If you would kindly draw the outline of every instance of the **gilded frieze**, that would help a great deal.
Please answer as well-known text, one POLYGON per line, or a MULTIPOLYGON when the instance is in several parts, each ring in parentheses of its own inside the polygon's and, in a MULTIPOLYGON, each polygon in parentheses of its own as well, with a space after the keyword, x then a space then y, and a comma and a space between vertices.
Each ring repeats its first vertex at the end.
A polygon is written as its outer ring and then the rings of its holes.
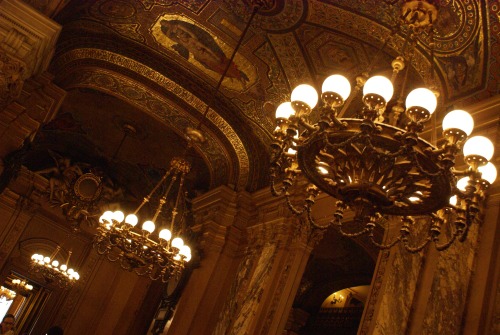
POLYGON ((139 24, 128 24, 110 23, 110 26, 118 32, 123 35, 129 37, 129 38, 140 42, 144 42, 145 40, 143 36, 138 32, 139 24))

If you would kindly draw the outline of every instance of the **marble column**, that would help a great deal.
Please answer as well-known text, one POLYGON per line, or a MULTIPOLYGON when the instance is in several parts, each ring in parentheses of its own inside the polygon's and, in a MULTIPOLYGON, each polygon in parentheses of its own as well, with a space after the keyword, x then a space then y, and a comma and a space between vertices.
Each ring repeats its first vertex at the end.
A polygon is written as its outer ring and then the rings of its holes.
MULTIPOLYGON (((476 216, 465 241, 461 242, 457 241, 447 250, 438 252, 431 243, 423 252, 415 254, 408 253, 398 247, 380 253, 371 288, 371 292, 362 319, 358 334, 396 334, 423 335, 440 334, 444 335, 461 334, 490 334, 498 330, 498 303, 500 295, 498 291, 498 279, 500 274, 498 270, 499 250, 494 238, 499 236, 500 228, 499 214, 500 192, 498 180, 490 188, 488 198, 480 214, 476 216)), ((499 109, 500 98, 496 97, 479 105, 468 107, 477 123, 475 134, 488 136, 498 143, 499 124, 480 122, 487 114, 499 109)), ((498 168, 500 159, 494 157, 493 162, 498 168)))

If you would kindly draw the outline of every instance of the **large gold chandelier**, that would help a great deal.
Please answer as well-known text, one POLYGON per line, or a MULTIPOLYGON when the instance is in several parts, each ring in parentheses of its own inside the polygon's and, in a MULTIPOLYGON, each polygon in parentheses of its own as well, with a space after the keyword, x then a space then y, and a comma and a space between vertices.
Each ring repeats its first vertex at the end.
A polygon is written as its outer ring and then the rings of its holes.
MULTIPOLYGON (((112 262, 119 262, 121 267, 142 276, 147 276, 151 279, 166 282, 174 276, 178 276, 192 257, 190 247, 179 237, 172 238, 176 227, 182 226, 186 209, 179 206, 185 206, 184 191, 183 187, 186 174, 190 171, 191 165, 185 158, 176 157, 171 160, 169 168, 161 179, 133 213, 126 215, 121 211, 107 211, 100 217, 98 231, 94 238, 94 247, 100 255, 104 255, 112 262), (137 216, 139 212, 151 199, 164 183, 166 187, 152 218, 143 222, 140 230, 135 227, 139 220, 137 216), (171 200, 170 194, 176 192, 174 201, 168 212, 168 228, 164 227, 158 234, 153 235, 164 207, 168 200, 171 200), (176 223, 176 219, 181 209, 181 222, 176 223)), ((200 133, 192 129, 188 130, 189 146, 192 142, 202 138, 200 133)))
MULTIPOLYGON (((380 76, 368 77, 367 73, 358 76, 352 94, 350 81, 341 75, 332 75, 325 80, 322 87, 321 105, 317 107, 318 95, 313 87, 305 84, 297 86, 291 93, 291 102, 282 103, 276 110, 277 127, 274 133, 273 154, 271 165, 271 191, 276 196, 285 196, 292 212, 299 216, 305 215, 313 228, 322 229, 334 224, 344 236, 354 237, 365 235, 379 248, 388 248, 401 243, 409 252, 419 252, 432 240, 438 250, 446 250, 456 239, 463 240, 485 197, 485 192, 496 177, 496 167, 488 161, 493 157, 494 145, 486 138, 478 135, 467 139, 473 128, 473 118, 464 110, 455 110, 446 115, 442 124, 444 142, 436 147, 419 136, 437 106, 436 93, 425 88, 416 88, 408 94, 404 106, 400 98, 392 109, 392 114, 386 113, 386 108, 394 93, 393 83, 398 73, 409 64, 406 56, 400 55, 392 62, 393 80, 380 76), (325 225, 316 223, 311 212, 315 200, 321 191, 337 199, 332 221, 325 225), (377 226, 384 224, 390 228, 394 216, 402 218, 398 232, 385 241, 375 238, 377 226), (363 106, 355 118, 343 117, 356 96, 361 90, 363 106), (455 169, 455 159, 462 149, 467 168, 461 170, 455 169), (352 210, 353 219, 343 222, 345 209, 352 210), (301 205, 297 205, 296 189, 301 190, 304 199, 301 205), (404 111, 407 118, 406 124, 401 126, 400 114, 404 111), (301 181, 306 181, 306 186, 300 189, 301 181), (422 216, 429 216, 430 220, 422 220, 422 216)), ((418 34, 424 31, 432 36, 432 23, 436 20, 438 8, 434 1, 404 1, 401 24, 411 46, 418 34)))

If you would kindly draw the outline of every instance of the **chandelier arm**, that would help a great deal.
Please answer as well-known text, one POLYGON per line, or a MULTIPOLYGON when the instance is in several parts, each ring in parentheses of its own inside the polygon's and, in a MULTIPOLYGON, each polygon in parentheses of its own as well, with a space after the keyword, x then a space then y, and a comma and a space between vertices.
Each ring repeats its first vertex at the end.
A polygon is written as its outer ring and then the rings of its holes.
POLYGON ((361 236, 370 232, 370 229, 366 227, 360 231, 355 233, 348 233, 344 231, 343 231, 342 227, 343 223, 339 220, 337 227, 338 227, 338 230, 341 234, 342 235, 346 237, 357 237, 361 236))
POLYGON ((107 247, 104 247, 104 250, 100 249, 102 248, 101 241, 97 242, 98 241, 94 242, 94 247, 98 253, 99 255, 103 255, 109 252, 107 247))
POLYGON ((285 191, 286 193, 287 188, 284 186, 281 187, 280 190, 277 190, 275 186, 276 186, 275 184, 274 177, 271 177, 270 187, 272 192, 273 196, 280 196, 284 194, 285 191))
POLYGON ((304 127, 304 128, 312 133, 318 130, 319 128, 318 126, 312 125, 308 123, 304 117, 300 116, 299 118, 298 116, 298 121, 300 125, 304 127))
POLYGON ((436 250, 441 251, 448 249, 453 243, 456 239, 457 237, 462 238, 464 235, 466 231, 464 229, 462 233, 458 232, 458 230, 455 230, 455 231, 448 241, 440 245, 436 244, 435 245, 436 250))
POLYGON ((120 258, 120 256, 118 255, 115 257, 114 258, 111 252, 109 252, 105 254, 107 259, 112 262, 115 262, 119 260, 120 258))
POLYGON ((409 150, 407 149, 411 148, 411 146, 405 145, 401 146, 400 149, 395 152, 391 153, 386 153, 382 151, 373 145, 370 137, 366 136, 365 140, 372 151, 373 151, 379 155, 388 158, 393 158, 401 156, 404 153, 409 150))
POLYGON ((435 177, 439 176, 443 174, 450 174, 450 172, 448 169, 442 170, 438 170, 437 172, 433 173, 426 170, 422 167, 418 160, 416 151, 412 150, 409 154, 409 155, 412 159, 412 161, 421 173, 428 177, 435 177))
POLYGON ((369 237, 370 240, 373 245, 382 250, 386 250, 391 248, 401 241, 401 236, 399 236, 394 240, 391 242, 386 244, 382 243, 377 243, 379 242, 375 241, 373 234, 370 234, 369 237))
POLYGON ((329 223, 322 225, 317 224, 312 216, 311 209, 310 207, 307 207, 307 217, 309 222, 314 228, 322 230, 329 228, 331 224, 329 223))
POLYGON ((419 252, 425 248, 432 239, 429 235, 420 245, 414 246, 413 247, 409 245, 409 243, 407 239, 403 238, 402 239, 403 244, 406 250, 411 253, 415 253, 419 252))
MULTIPOLYGON (((352 143, 362 137, 364 137, 367 135, 362 132, 360 132, 351 137, 344 141, 339 143, 331 143, 328 137, 325 135, 326 140, 326 144, 325 145, 333 150, 337 150, 340 148, 352 143)), ((330 155, 331 159, 335 157, 330 155)))
POLYGON ((308 206, 307 202, 305 205, 304 205, 302 210, 298 210, 292 203, 290 199, 290 194, 287 192, 285 192, 285 196, 286 202, 289 208, 293 213, 294 214, 298 216, 302 215, 307 208, 308 206))

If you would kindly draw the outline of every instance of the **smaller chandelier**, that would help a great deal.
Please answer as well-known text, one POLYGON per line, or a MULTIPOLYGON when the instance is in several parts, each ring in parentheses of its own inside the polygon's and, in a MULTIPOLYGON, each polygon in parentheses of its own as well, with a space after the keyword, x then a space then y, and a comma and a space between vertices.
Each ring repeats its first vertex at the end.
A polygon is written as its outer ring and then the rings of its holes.
POLYGON ((68 267, 69 261, 72 253, 70 250, 65 264, 61 264, 55 258, 60 250, 59 245, 50 257, 39 254, 33 254, 31 258, 31 264, 30 271, 41 276, 48 283, 56 283, 60 287, 64 289, 71 287, 80 277, 78 273, 73 269, 68 267))
MULTIPOLYGON (((171 277, 179 275, 191 258, 191 248, 179 237, 172 238, 179 207, 184 204, 183 199, 184 195, 183 188, 185 176, 190 170, 191 166, 184 158, 176 157, 171 160, 169 169, 141 204, 133 213, 126 216, 122 211, 107 211, 100 217, 98 231, 95 236, 93 245, 99 254, 105 255, 110 262, 119 262, 122 268, 134 272, 139 275, 148 277, 153 280, 160 280, 167 283, 171 277), (140 230, 135 228, 139 220, 137 215, 141 209, 167 180, 170 180, 161 198, 152 219, 144 221, 140 230), (160 230, 158 234, 153 235, 160 214, 169 197, 169 193, 175 189, 174 184, 179 182, 173 206, 169 213, 170 229, 164 228, 160 230)), ((185 210, 181 216, 183 221, 185 210)))
POLYGON ((16 292, 13 291, 3 286, 0 286, 0 299, 4 299, 7 301, 13 300, 16 296, 16 292))
POLYGON ((33 285, 30 284, 25 281, 18 278, 12 280, 12 284, 11 285, 15 292, 16 292, 21 295, 26 296, 30 294, 33 289, 33 285))

